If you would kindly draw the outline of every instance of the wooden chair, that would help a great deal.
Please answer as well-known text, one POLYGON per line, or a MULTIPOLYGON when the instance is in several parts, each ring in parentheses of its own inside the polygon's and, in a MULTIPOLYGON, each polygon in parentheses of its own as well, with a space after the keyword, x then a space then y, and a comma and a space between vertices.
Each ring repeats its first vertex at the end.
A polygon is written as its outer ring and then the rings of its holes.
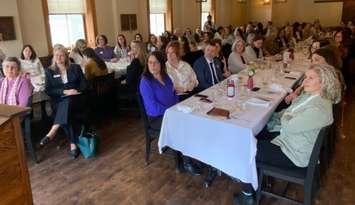
POLYGON ((91 111, 93 111, 96 115, 102 113, 107 113, 111 112, 114 107, 115 103, 114 93, 115 87, 114 73, 111 73, 104 76, 95 77, 94 79, 89 82, 89 88, 88 99, 91 111))
POLYGON ((330 129, 332 125, 328 125, 330 126, 323 127, 319 133, 313 149, 311 155, 308 167, 304 168, 298 168, 290 169, 278 167, 271 165, 263 163, 257 163, 258 173, 258 178, 259 184, 256 197, 258 205, 260 201, 261 195, 265 195, 285 200, 292 203, 298 204, 311 205, 312 203, 312 197, 317 183, 319 179, 319 157, 321 148, 323 144, 324 138, 328 137, 330 133, 330 129), (269 192, 265 190, 262 190, 262 182, 264 176, 268 176, 280 179, 288 182, 299 184, 304 186, 304 198, 303 202, 300 202, 283 195, 279 195, 275 193, 269 192))
POLYGON ((151 149, 151 143, 153 140, 158 138, 160 133, 160 130, 153 129, 150 125, 149 122, 144 105, 143 100, 140 93, 137 93, 137 97, 138 105, 140 112, 141 118, 143 119, 144 129, 146 141, 146 154, 145 158, 146 164, 147 166, 149 164, 149 160, 151 149))
MULTIPOLYGON (((22 131, 24 139, 27 149, 29 152, 33 161, 37 163, 39 163, 36 152, 34 144, 32 139, 31 130, 31 125, 32 113, 30 112, 26 114, 25 114, 21 123, 22 131)), ((32 107, 32 96, 31 96, 28 101, 27 107, 32 107)))

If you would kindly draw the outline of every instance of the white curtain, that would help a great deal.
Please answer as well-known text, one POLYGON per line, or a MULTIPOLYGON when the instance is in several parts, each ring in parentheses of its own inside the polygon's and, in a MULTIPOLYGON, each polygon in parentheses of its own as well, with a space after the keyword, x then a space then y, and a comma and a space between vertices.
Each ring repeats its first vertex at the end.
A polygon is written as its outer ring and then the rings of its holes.
POLYGON ((51 14, 76 14, 81 13, 81 14, 85 13, 85 0, 47 0, 48 4, 48 13, 51 14))
POLYGON ((150 12, 151 13, 166 13, 167 9, 167 0, 149 0, 150 12))
POLYGON ((211 0, 207 0, 207 2, 202 2, 201 4, 202 8, 202 12, 210 12, 211 10, 211 0))

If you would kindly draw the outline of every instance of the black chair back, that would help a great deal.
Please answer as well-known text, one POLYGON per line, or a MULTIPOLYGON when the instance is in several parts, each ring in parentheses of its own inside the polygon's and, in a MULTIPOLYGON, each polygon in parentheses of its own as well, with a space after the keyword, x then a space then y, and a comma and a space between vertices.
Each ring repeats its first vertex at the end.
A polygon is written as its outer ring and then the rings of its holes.
POLYGON ((312 150, 309 163, 306 168, 301 168, 287 169, 266 164, 259 166, 259 172, 258 177, 259 183, 259 187, 257 191, 256 204, 259 204, 260 200, 262 194, 274 197, 298 204, 310 205, 312 202, 312 197, 314 192, 314 188, 319 188, 319 168, 318 164, 320 156, 320 152, 323 145, 325 139, 329 137, 330 131, 332 125, 329 125, 322 128, 319 133, 316 140, 315 144, 312 150), (284 195, 286 192, 288 186, 287 185, 282 195, 277 194, 266 190, 262 190, 262 182, 264 176, 270 176, 278 178, 288 182, 291 182, 303 185, 304 187, 304 197, 303 204, 295 200, 284 195))
POLYGON ((140 93, 138 91, 137 94, 137 100, 140 113, 141 117, 142 117, 145 130, 146 133, 149 128, 150 130, 149 120, 147 115, 146 112, 144 105, 143 99, 140 93))
POLYGON ((104 76, 100 76, 96 77, 92 80, 89 83, 89 98, 88 98, 90 106, 90 109, 97 113, 101 113, 101 111, 112 111, 114 107, 115 103, 115 95, 114 97, 115 84, 114 73, 111 73, 104 76))
MULTIPOLYGON (((30 153, 32 160, 37 163, 39 162, 37 156, 34 144, 33 143, 31 132, 31 125, 32 111, 31 109, 30 113, 26 113, 23 117, 22 124, 21 122, 22 131, 25 143, 27 148, 30 153)), ((32 99, 33 99, 32 95, 28 98, 27 107, 33 108, 32 107, 32 99)))
POLYGON ((99 76, 94 78, 90 83, 90 88, 92 92, 94 92, 95 97, 102 97, 109 94, 113 91, 114 85, 114 73, 111 73, 104 76, 99 76))
POLYGON ((330 133, 330 129, 332 126, 333 125, 329 125, 327 126, 322 128, 319 133, 312 151, 308 167, 307 168, 307 174, 306 178, 310 179, 313 178, 314 174, 315 174, 315 170, 317 166, 319 159, 320 153, 324 140, 328 137, 330 133))
POLYGON ((146 113, 145 107, 144 106, 144 102, 142 97, 140 93, 137 93, 137 100, 140 113, 141 116, 143 120, 145 134, 146 142, 146 155, 145 157, 146 165, 150 164, 149 163, 149 161, 151 149, 151 143, 154 139, 158 138, 160 130, 152 129, 149 122, 148 116, 146 113))

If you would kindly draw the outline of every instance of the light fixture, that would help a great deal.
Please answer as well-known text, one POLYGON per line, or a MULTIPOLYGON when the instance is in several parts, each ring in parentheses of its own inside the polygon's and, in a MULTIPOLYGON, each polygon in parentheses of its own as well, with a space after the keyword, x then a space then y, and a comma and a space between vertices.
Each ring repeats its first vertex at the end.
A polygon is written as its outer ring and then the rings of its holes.
POLYGON ((270 1, 272 0, 263 0, 263 4, 265 5, 270 4, 270 1))
POLYGON ((237 0, 238 3, 246 3, 246 0, 237 0))

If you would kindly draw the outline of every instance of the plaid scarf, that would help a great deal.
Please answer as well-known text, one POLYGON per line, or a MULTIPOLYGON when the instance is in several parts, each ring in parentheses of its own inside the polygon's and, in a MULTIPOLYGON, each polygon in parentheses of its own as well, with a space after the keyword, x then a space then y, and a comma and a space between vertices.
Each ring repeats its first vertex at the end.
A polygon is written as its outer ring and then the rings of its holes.
POLYGON ((11 89, 7 92, 9 84, 9 80, 8 78, 4 78, 1 85, 0 90, 0 104, 17 105, 18 105, 17 98, 16 100, 16 96, 18 93, 19 86, 21 79, 22 75, 20 75, 14 79, 14 83, 11 89), (8 102, 8 103, 5 102, 9 101, 8 102))

